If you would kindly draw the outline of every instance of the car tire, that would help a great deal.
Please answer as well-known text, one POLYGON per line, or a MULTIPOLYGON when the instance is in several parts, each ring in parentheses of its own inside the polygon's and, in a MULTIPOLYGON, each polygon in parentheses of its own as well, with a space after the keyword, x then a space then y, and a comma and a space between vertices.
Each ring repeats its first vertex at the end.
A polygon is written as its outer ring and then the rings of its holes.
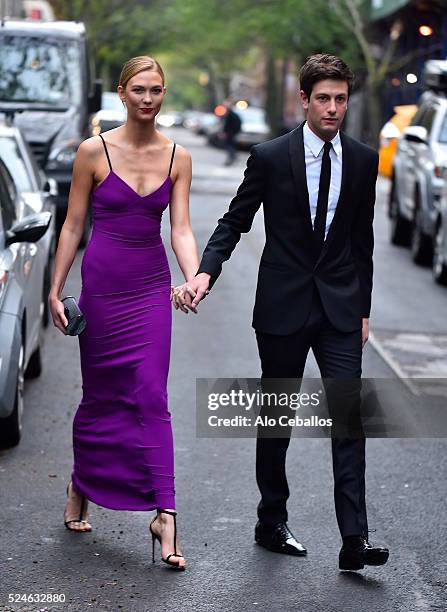
POLYGON ((25 377, 30 379, 37 378, 41 375, 42 371, 42 360, 41 349, 40 344, 35 351, 34 351, 29 360, 27 368, 25 373, 25 377))
POLYGON ((45 269, 44 275, 43 286, 43 305, 42 324, 45 329, 48 327, 50 320, 50 312, 48 300, 48 296, 50 291, 51 285, 52 270, 53 266, 53 258, 50 258, 45 269))
POLYGON ((23 340, 22 338, 20 351, 16 382, 16 390, 15 394, 14 407, 12 412, 8 417, 0 419, 0 448, 10 448, 18 445, 20 441, 22 429, 23 404, 24 402, 23 396, 24 388, 24 371, 25 349, 23 340))
POLYGON ((423 232, 421 215, 420 196, 419 190, 417 188, 415 196, 414 218, 411 227, 411 241, 410 246, 412 259, 417 265, 427 266, 432 263, 432 242, 429 236, 423 232))
POLYGON ((390 236, 390 242, 396 246, 410 246, 410 225, 407 219, 404 218, 401 214, 397 195, 397 191, 394 178, 392 180, 389 199, 390 236))
POLYGON ((432 268, 434 280, 438 284, 447 286, 447 262, 445 254, 442 249, 445 249, 444 243, 445 239, 444 235, 445 231, 441 220, 437 226, 434 239, 433 250, 433 257, 432 268))

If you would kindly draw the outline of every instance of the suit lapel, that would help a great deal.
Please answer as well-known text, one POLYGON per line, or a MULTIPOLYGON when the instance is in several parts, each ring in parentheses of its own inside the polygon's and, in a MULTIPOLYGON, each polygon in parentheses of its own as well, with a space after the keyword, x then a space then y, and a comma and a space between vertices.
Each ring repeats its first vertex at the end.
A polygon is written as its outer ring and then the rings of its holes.
POLYGON ((347 204, 347 200, 346 196, 348 181, 348 169, 352 167, 352 152, 350 144, 343 132, 340 131, 340 136, 342 148, 342 172, 340 192, 334 216, 325 241, 317 262, 318 263, 324 255, 328 248, 336 230, 344 209, 347 204))
POLYGON ((292 171, 295 187, 298 197, 299 203, 302 207, 307 228, 313 235, 313 231, 310 212, 309 197, 307 185, 305 160, 303 131, 304 122, 290 133, 289 146, 289 152, 292 171))

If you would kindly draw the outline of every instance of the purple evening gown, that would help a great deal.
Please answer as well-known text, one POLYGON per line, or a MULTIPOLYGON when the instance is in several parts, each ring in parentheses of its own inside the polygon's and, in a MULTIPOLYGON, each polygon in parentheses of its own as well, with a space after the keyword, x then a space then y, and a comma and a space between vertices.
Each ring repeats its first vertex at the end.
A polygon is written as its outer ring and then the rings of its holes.
POLYGON ((158 508, 175 508, 173 445, 171 419, 167 404, 167 379, 169 366, 171 335, 170 270, 160 234, 161 217, 169 202, 172 187, 171 172, 175 149, 174 143, 168 177, 153 193, 141 196, 113 171, 106 145, 103 141, 111 172, 92 193, 93 229, 81 265, 82 287, 79 304, 86 317, 87 325, 79 337, 83 395, 73 421, 73 444, 74 458, 72 481, 75 489, 97 505, 113 509, 143 511, 158 508))

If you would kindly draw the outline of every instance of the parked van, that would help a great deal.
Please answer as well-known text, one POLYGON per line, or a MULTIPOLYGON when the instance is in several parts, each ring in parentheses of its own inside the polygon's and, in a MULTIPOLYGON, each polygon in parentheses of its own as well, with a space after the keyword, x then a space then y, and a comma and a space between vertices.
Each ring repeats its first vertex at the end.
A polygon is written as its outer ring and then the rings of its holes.
POLYGON ((66 214, 73 163, 78 146, 89 134, 89 116, 100 109, 102 88, 100 80, 92 83, 85 25, 78 22, 19 20, 6 19, 0 23, 0 113, 6 113, 13 124, 18 126, 31 147, 38 163, 44 170, 47 176, 55 179, 58 186, 57 209, 57 226, 61 226, 66 214))

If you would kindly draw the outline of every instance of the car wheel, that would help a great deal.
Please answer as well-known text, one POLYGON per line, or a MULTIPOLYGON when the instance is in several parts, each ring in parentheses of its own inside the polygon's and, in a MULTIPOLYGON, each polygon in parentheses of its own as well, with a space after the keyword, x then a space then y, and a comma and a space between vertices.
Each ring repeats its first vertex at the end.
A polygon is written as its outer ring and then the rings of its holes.
POLYGON ((400 212, 397 196, 394 178, 392 181, 389 199, 390 234, 390 241, 393 245, 400 246, 409 246, 410 242, 410 226, 408 220, 403 217, 400 212))
POLYGON ((50 320, 50 313, 48 301, 48 297, 50 290, 51 286, 52 266, 53 259, 50 259, 47 264, 44 274, 43 287, 43 295, 42 299, 43 301, 43 305, 42 324, 44 328, 48 327, 50 320))
POLYGON ((31 356, 25 373, 26 378, 36 378, 40 376, 42 372, 42 363, 41 348, 42 347, 38 346, 31 356))
POLYGON ((411 255, 414 262, 420 265, 430 265, 432 261, 432 244, 429 236, 424 233, 422 229, 422 220, 421 215, 422 215, 420 203, 420 195, 417 189, 415 197, 415 210, 414 217, 411 228, 411 242, 410 246, 411 250, 411 255))
POLYGON ((17 445, 20 440, 22 428, 22 421, 24 401, 23 397, 24 393, 24 365, 25 357, 23 339, 22 339, 20 351, 16 382, 16 388, 14 406, 12 413, 8 417, 0 419, 0 448, 9 448, 17 445))
POLYGON ((443 285, 447 285, 447 263, 444 242, 445 244, 445 230, 441 220, 437 227, 434 240, 433 253, 433 259, 432 268, 434 280, 439 284, 443 285))

